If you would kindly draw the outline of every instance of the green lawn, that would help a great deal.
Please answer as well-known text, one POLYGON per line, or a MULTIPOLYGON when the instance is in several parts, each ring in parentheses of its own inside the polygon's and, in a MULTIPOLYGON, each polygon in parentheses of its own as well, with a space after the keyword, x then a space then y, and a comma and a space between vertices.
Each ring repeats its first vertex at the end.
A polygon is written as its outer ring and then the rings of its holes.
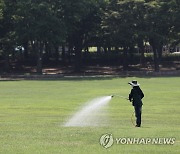
POLYGON ((55 81, 0 81, 0 153, 5 154, 11 153, 12 154, 27 154, 25 153, 34 154, 44 154, 59 153, 63 154, 67 153, 72 154, 72 153, 83 154, 87 153, 91 154, 104 153, 119 153, 126 154, 141 153, 145 154, 165 153, 169 154, 180 153, 180 78, 176 77, 150 78, 96 78, 74 79, 70 79, 55 81), (140 82, 141 87, 145 94, 142 119, 142 128, 135 128, 131 122, 131 117, 133 109, 130 103, 125 99, 114 97, 105 109, 107 114, 103 114, 105 115, 109 123, 105 126, 95 127, 63 127, 63 123, 87 101, 100 96, 104 96, 114 94, 119 94, 124 96, 128 96, 131 87, 126 83, 132 79, 136 79, 140 82), (107 149, 103 148, 99 142, 100 137, 106 133, 111 133, 116 138, 166 138, 175 137, 176 139, 174 145, 136 145, 129 145, 115 144, 111 147, 107 149))

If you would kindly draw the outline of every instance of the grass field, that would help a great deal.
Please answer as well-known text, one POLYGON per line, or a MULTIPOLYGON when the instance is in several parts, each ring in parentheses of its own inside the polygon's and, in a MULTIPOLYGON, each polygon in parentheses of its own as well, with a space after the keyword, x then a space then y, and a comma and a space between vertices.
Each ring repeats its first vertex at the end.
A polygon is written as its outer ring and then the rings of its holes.
POLYGON ((33 154, 39 153, 46 154, 51 154, 58 153, 63 154, 70 153, 83 154, 112 153, 131 154, 135 153, 140 154, 140 153, 153 154, 157 153, 170 154, 180 153, 180 78, 174 77, 153 78, 149 77, 150 78, 100 78, 70 79, 51 81, 0 81, 0 153, 5 154, 33 154), (132 79, 136 79, 140 82, 141 87, 145 94, 142 119, 142 128, 135 128, 131 122, 131 117, 133 110, 132 106, 127 100, 116 97, 114 97, 105 109, 107 113, 108 123, 106 126, 94 127, 63 127, 64 122, 87 101, 100 96, 104 96, 114 94, 120 94, 124 96, 128 96, 131 87, 126 83, 132 79), (131 145, 127 144, 115 144, 111 147, 106 149, 100 145, 99 140, 101 136, 106 133, 111 133, 113 137, 122 138, 169 138, 173 137, 176 138, 174 145, 154 145, 150 144, 146 145, 141 144, 139 145, 135 144, 131 145))

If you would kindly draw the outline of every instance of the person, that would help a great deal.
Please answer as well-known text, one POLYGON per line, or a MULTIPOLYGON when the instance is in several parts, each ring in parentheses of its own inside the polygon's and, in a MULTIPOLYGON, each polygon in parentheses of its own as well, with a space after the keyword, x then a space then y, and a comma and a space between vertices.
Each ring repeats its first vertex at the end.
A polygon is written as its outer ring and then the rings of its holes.
POLYGON ((132 87, 131 91, 129 95, 129 101, 133 103, 132 104, 134 107, 136 119, 136 127, 141 127, 141 120, 142 108, 143 102, 142 104, 142 99, 144 96, 144 94, 139 86, 141 85, 135 80, 132 81, 127 84, 130 84, 132 87))

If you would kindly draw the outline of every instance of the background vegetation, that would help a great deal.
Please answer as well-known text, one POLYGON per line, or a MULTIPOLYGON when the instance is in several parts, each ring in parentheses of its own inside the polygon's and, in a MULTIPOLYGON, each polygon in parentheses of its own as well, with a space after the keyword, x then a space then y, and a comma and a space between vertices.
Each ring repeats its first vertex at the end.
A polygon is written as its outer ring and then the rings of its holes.
POLYGON ((127 70, 130 62, 129 57, 137 52, 137 47, 139 50, 139 63, 143 64, 147 62, 144 53, 145 43, 151 45, 153 50, 153 56, 154 70, 159 72, 159 65, 161 64, 162 56, 162 46, 167 45, 173 48, 180 43, 180 4, 179 0, 87 0, 52 0, 0 0, 0 56, 1 70, 8 72, 13 67, 11 66, 15 63, 21 66, 24 64, 32 64, 36 65, 36 72, 41 74, 42 72, 43 65, 49 65, 50 60, 57 63, 55 64, 68 64, 73 65, 76 71, 80 71, 85 64, 86 58, 90 55, 89 51, 89 47, 97 47, 96 54, 102 56, 107 53, 112 53, 112 51, 121 53, 122 58, 117 56, 116 60, 123 66, 123 70, 127 70))

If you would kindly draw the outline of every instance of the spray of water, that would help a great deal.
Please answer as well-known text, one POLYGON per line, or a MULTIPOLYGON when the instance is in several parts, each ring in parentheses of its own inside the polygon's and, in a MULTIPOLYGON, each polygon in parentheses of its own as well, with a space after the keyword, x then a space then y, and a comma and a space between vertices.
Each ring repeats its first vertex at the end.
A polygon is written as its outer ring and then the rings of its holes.
POLYGON ((68 127, 75 126, 83 127, 86 126, 100 126, 106 118, 103 118, 101 115, 103 111, 103 107, 105 107, 110 101, 112 97, 110 96, 106 96, 98 98, 91 100, 91 101, 86 103, 86 105, 64 124, 64 126, 68 127))

